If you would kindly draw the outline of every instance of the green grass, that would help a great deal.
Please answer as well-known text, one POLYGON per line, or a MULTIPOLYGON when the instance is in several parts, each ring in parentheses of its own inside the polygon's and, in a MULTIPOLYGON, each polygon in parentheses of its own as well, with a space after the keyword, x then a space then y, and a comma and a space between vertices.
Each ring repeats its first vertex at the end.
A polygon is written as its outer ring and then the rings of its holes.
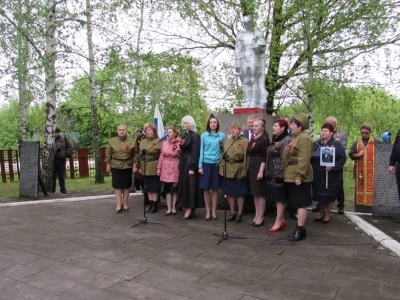
MULTIPOLYGON (((94 183, 94 178, 66 179, 66 186, 69 194, 90 193, 103 192, 112 191, 111 182, 111 177, 105 177, 105 184, 98 184, 94 183)), ((0 183, 0 202, 5 202, 24 201, 27 199, 19 198, 19 181, 17 180, 13 182, 4 183, 0 183)), ((44 194, 39 193, 39 198, 44 194)))

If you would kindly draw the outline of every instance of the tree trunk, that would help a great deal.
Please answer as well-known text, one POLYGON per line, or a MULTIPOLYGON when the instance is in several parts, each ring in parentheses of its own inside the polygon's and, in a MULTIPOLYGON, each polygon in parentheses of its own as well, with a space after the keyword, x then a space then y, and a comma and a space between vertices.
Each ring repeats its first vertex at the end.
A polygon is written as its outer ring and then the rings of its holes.
POLYGON ((133 98, 131 99, 132 103, 132 110, 131 108, 132 114, 132 118, 131 122, 132 130, 132 136, 135 132, 136 120, 136 100, 138 91, 139 81, 139 75, 140 67, 139 60, 140 46, 141 34, 143 29, 144 9, 144 0, 141 0, 140 5, 140 18, 136 46, 135 51, 136 49, 137 60, 135 68, 134 81, 134 83, 133 98))
MULTIPOLYGON (((17 70, 18 88, 19 110, 19 129, 20 141, 26 141, 27 137, 26 126, 26 109, 28 105, 27 96, 27 83, 28 67, 28 63, 29 49, 27 40, 23 37, 22 33, 18 32, 18 45, 17 43, 18 51, 17 70)), ((19 21, 19 28, 23 28, 27 29, 27 27, 24 20, 20 16, 19 21)), ((18 2, 20 12, 22 15, 23 9, 22 0, 19 0, 19 4, 18 2)))
POLYGON ((307 100, 307 115, 309 119, 309 128, 308 132, 311 139, 314 139, 314 113, 313 115, 314 105, 313 87, 314 73, 313 58, 312 54, 314 50, 311 28, 311 4, 307 3, 305 6, 305 17, 306 23, 304 29, 306 46, 307 60, 307 65, 308 81, 306 86, 307 100))
POLYGON ((93 146, 95 162, 95 183, 104 183, 104 177, 102 169, 102 165, 100 149, 100 143, 98 122, 97 103, 97 93, 95 77, 95 67, 93 49, 92 31, 91 22, 91 7, 90 0, 86 0, 87 31, 88 44, 89 58, 89 69, 90 87, 91 109, 91 113, 93 142, 93 146))
POLYGON ((56 39, 55 35, 56 31, 56 21, 55 17, 56 1, 50 0, 47 3, 46 35, 46 49, 44 57, 45 82, 46 98, 46 113, 44 146, 42 154, 42 172, 44 184, 47 191, 51 191, 52 167, 54 156, 54 132, 56 125, 56 73, 55 69, 56 55, 56 39))

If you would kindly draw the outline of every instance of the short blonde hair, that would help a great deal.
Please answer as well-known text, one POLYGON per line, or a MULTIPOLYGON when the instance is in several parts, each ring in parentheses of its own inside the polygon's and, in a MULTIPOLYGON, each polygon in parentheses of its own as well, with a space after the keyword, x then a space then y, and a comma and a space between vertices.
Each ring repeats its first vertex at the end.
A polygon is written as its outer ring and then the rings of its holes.
POLYGON ((196 124, 192 116, 188 115, 187 115, 182 118, 182 123, 185 122, 189 124, 190 125, 189 129, 194 132, 197 132, 196 125, 196 124))
POLYGON ((126 130, 127 130, 127 126, 124 124, 119 124, 117 127, 117 132, 120 127, 124 127, 125 129, 126 130))

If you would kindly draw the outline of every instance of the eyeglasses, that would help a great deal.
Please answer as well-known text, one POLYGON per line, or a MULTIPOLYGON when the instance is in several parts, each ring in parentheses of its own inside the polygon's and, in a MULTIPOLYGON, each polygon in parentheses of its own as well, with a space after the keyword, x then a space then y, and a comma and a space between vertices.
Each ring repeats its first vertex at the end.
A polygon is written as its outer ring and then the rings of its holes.
POLYGON ((370 132, 361 132, 362 135, 366 135, 371 133, 370 132))

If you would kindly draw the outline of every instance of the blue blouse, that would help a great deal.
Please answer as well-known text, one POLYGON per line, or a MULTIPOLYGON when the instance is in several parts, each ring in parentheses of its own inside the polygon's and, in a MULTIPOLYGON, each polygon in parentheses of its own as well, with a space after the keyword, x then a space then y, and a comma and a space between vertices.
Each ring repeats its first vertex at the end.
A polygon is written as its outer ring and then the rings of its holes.
POLYGON ((207 132, 201 134, 200 156, 198 164, 198 168, 203 168, 203 163, 218 163, 220 159, 221 153, 221 148, 226 139, 224 133, 220 132, 214 134, 207 132))

